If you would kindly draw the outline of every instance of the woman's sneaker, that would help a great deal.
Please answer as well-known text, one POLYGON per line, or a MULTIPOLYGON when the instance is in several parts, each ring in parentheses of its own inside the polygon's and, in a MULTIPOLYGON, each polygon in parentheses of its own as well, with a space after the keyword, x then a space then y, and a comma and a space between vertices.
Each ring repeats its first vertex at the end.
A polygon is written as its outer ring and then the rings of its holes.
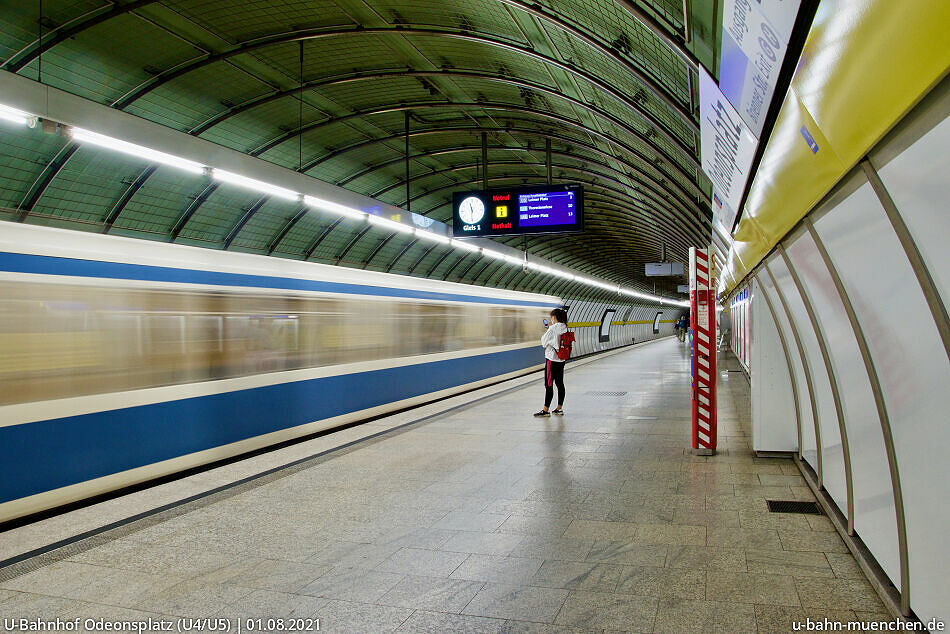
POLYGON ((564 415, 564 412, 562 408, 557 408, 553 410, 552 409, 551 414, 562 416, 564 415))
POLYGON ((551 412, 542 410, 533 414, 534 417, 551 417, 551 412))

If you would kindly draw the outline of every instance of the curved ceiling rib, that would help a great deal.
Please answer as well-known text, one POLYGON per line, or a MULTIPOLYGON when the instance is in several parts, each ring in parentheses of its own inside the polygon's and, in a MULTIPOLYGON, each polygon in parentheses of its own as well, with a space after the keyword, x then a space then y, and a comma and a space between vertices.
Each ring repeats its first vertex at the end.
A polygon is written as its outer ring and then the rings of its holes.
MULTIPOLYGON (((405 161, 405 157, 397 157, 383 162, 367 166, 363 169, 335 183, 344 187, 354 180, 361 178, 375 171, 400 164, 405 161)), ((429 149, 414 155, 409 155, 410 161, 433 156, 437 156, 468 151, 480 151, 481 146, 471 145, 458 145, 449 147, 443 147, 436 149, 429 149)), ((576 155, 557 149, 552 148, 551 155, 563 156, 589 162, 609 168, 629 179, 638 183, 642 186, 647 185, 646 189, 652 192, 652 188, 645 182, 636 176, 609 166, 605 163, 597 161, 589 157, 576 155)), ((529 152, 539 153, 545 150, 526 148, 522 146, 489 145, 488 151, 529 152)), ((668 205, 672 202, 658 197, 656 202, 668 205)), ((633 189, 639 193, 643 194, 642 190, 633 189)), ((494 164, 490 162, 488 166, 489 168, 494 164)))
MULTIPOLYGON (((306 124, 283 134, 253 149, 253 155, 258 156, 301 134, 306 134, 330 125, 379 114, 387 114, 423 108, 450 108, 461 109, 466 108, 512 112, 529 112, 557 120, 566 118, 545 111, 518 105, 501 102, 456 102, 430 102, 404 103, 381 106, 306 124)), ((687 174, 678 163, 663 150, 657 147, 648 139, 642 139, 639 132, 620 119, 606 113, 598 113, 603 118, 633 136, 639 138, 665 157, 669 164, 688 181, 695 182, 696 176, 687 174)), ((687 157, 692 166, 698 168, 695 158, 687 157)), ((579 125, 576 121, 572 125, 579 125)))
MULTIPOLYGON (((430 27, 424 28, 396 26, 365 28, 360 26, 341 28, 294 31, 270 35, 240 43, 227 50, 202 56, 164 71, 129 91, 114 102, 112 106, 122 109, 157 88, 172 80, 215 63, 272 46, 294 42, 343 37, 375 35, 428 36, 482 44, 516 53, 562 71, 583 80, 623 102, 630 100, 618 90, 594 75, 573 64, 566 63, 538 52, 532 48, 486 35, 430 27)), ((651 78, 639 72, 633 76, 678 117, 687 128, 694 132, 700 131, 690 111, 674 101, 675 97, 651 78)))
MULTIPOLYGON (((190 130, 191 134, 199 135, 229 118, 277 100, 320 88, 350 83, 392 78, 413 77, 444 77, 495 81, 532 90, 567 101, 573 105, 595 112, 601 116, 614 116, 597 106, 563 93, 549 86, 510 76, 502 76, 481 71, 449 69, 431 70, 401 69, 365 73, 360 71, 347 75, 308 82, 290 89, 278 91, 254 98, 218 114, 190 130)), ((695 163, 694 149, 689 147, 651 113, 643 109, 639 105, 617 95, 611 94, 626 107, 634 111, 645 121, 663 134, 664 138, 695 163)))

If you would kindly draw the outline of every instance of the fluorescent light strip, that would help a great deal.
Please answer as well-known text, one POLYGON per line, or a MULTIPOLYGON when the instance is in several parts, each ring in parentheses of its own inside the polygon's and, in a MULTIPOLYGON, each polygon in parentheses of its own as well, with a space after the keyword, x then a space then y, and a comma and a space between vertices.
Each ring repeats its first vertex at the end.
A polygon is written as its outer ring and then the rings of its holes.
POLYGON ((345 206, 335 202, 329 201, 305 194, 303 201, 307 205, 313 207, 332 213, 358 220, 365 220, 367 214, 359 210, 345 206))
POLYGON ((126 154, 148 161, 177 168, 195 174, 203 174, 206 167, 196 162, 104 135, 75 127, 70 130, 73 140, 81 143, 94 145, 126 154))
POLYGON ((29 125, 31 119, 35 118, 28 113, 12 107, 0 105, 0 119, 9 122, 21 125, 29 125))
POLYGON ((429 231, 417 229, 415 234, 420 238, 429 240, 446 244, 450 244, 452 240, 446 236, 429 231))
POLYGON ((212 168, 212 178, 230 184, 242 187, 284 199, 294 201, 300 199, 301 195, 300 193, 261 181, 216 168, 212 168))
POLYGON ((455 239, 451 239, 450 242, 453 247, 472 252, 480 252, 482 249, 479 247, 468 242, 455 239))
POLYGON ((370 214, 368 218, 371 223, 392 230, 410 234, 415 233, 415 229, 413 227, 378 216, 370 214))

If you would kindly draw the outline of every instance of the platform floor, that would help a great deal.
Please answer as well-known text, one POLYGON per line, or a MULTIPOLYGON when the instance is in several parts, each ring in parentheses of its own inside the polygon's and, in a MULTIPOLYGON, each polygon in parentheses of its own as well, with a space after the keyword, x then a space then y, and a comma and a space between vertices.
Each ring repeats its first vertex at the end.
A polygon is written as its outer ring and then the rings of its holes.
POLYGON ((323 632, 785 632, 804 617, 842 621, 887 619, 883 606, 826 517, 768 514, 765 499, 814 499, 791 460, 753 458, 750 446, 748 382, 739 372, 720 375, 719 454, 708 459, 689 454, 688 354, 684 345, 667 338, 567 369, 566 416, 536 420, 543 390, 540 380, 170 509, 0 571, 0 614, 3 618, 86 619, 317 617, 323 632))

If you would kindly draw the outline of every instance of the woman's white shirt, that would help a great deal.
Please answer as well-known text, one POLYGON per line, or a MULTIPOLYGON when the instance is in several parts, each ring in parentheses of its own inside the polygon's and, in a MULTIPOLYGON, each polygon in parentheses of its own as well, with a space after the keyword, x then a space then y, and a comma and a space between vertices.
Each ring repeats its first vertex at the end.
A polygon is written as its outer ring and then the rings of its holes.
POLYGON ((558 358, 557 353, 560 343, 560 335, 567 332, 567 327, 563 322, 558 322, 551 325, 544 333, 541 339, 541 344, 544 348, 545 358, 552 361, 561 362, 562 360, 558 358))

